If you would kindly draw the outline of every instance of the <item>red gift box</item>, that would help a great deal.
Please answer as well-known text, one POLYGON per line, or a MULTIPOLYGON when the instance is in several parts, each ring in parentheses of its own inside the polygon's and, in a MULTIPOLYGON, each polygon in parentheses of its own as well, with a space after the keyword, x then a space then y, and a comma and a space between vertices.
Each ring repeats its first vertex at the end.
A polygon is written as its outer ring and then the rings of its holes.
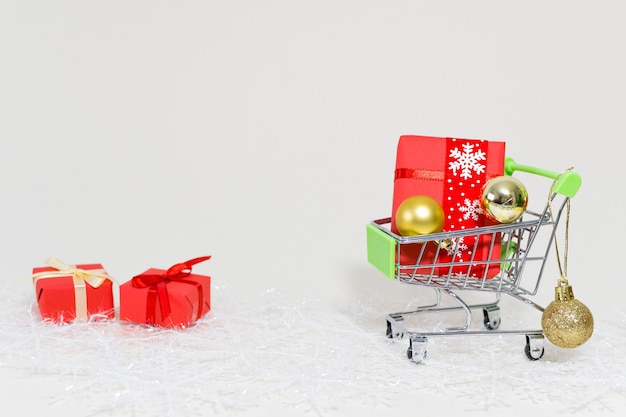
MULTIPOLYGON (((392 232, 399 234, 395 221, 396 212, 403 200, 416 195, 427 195, 439 202, 444 211, 444 232, 451 232, 497 224, 486 216, 481 206, 481 188, 490 179, 504 174, 505 142, 469 139, 405 135, 400 137, 398 144, 394 182, 391 228, 392 232)), ((457 238, 458 250, 454 259, 452 251, 445 248, 438 248, 434 241, 405 245, 401 249, 400 266, 414 266, 425 244, 419 265, 438 263, 481 261, 500 258, 500 249, 499 234, 495 240, 492 235, 482 235, 477 238, 471 235, 457 238)), ((492 278, 500 271, 500 263, 493 263, 486 267, 485 263, 472 265, 470 270, 468 265, 431 268, 400 268, 401 272, 449 275, 492 278)))
POLYGON ((190 260, 173 266, 166 270, 151 268, 120 286, 120 320, 155 326, 173 328, 186 328, 210 311, 210 293, 211 277, 191 273, 193 265, 208 260, 211 256, 206 256, 190 260))
POLYGON ((115 315, 112 285, 114 281, 106 272, 101 264, 89 264, 67 265, 55 258, 50 258, 45 262, 47 266, 34 268, 32 277, 38 306, 42 318, 57 323, 68 323, 79 320, 94 320, 113 319, 115 315))

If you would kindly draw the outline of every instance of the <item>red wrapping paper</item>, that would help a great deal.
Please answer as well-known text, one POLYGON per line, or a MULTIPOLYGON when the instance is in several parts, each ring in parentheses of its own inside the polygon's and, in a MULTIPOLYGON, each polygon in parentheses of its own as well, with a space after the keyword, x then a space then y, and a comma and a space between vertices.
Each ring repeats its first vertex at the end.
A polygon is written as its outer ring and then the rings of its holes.
MULTIPOLYGON (((401 203, 407 198, 417 195, 427 195, 438 201, 444 210, 445 218, 444 231, 448 232, 498 224, 486 216, 480 204, 482 186, 490 179, 504 174, 505 142, 468 139, 425 136, 405 135, 400 137, 398 144, 394 182, 391 231, 399 235, 395 222, 396 211, 401 203)), ((468 262, 473 254, 474 261, 500 258, 500 243, 498 237, 494 243, 489 235, 480 236, 477 250, 472 254, 476 238, 467 235, 459 243, 459 251, 455 259, 444 249, 440 249, 436 260, 437 243, 427 242, 419 264, 438 262, 468 262), (493 242, 494 246, 489 257, 490 246, 493 242)), ((447 275, 493 278, 499 271, 500 265, 496 263, 489 266, 485 275, 485 265, 461 266, 430 268, 418 268, 416 272, 424 274, 447 275)), ((414 266, 424 244, 402 245, 400 263, 404 266, 414 266)), ((401 268, 401 272, 413 273, 414 268, 401 268)))
MULTIPOLYGON (((33 279, 37 303, 42 319, 58 323, 70 323, 78 319, 87 320, 94 320, 113 319, 115 315, 112 285, 112 280, 106 279, 96 287, 84 282, 86 300, 81 301, 86 303, 86 317, 77 316, 77 302, 80 306, 81 300, 77 300, 78 295, 76 285, 72 272, 68 270, 66 274, 61 274, 59 269, 49 266, 33 267, 33 279)), ((101 264, 78 264, 70 267, 80 270, 95 272, 105 270, 101 264)), ((107 272, 99 272, 105 274, 107 272)))
POLYGON ((185 329, 211 310, 210 291, 211 277, 191 273, 191 267, 195 264, 209 259, 211 257, 202 257, 179 264, 173 266, 167 270, 152 268, 133 278, 120 286, 120 320, 160 327, 185 329))

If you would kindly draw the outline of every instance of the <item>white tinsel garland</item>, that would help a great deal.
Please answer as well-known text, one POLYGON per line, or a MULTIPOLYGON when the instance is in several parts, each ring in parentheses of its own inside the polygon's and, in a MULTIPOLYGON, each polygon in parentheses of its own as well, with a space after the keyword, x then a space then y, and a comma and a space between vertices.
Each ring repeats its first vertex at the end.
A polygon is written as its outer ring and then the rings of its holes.
MULTIPOLYGON (((292 305, 284 303, 276 290, 260 295, 256 305, 243 305, 222 286, 211 289, 213 311, 186 330, 159 329, 116 321, 58 325, 41 322, 33 295, 1 291, 0 367, 20 371, 27 375, 57 375, 61 383, 55 397, 45 400, 53 403, 80 398, 90 403, 89 415, 98 415, 202 415, 207 412, 247 410, 267 401, 277 401, 283 406, 313 411, 320 415, 352 402, 371 407, 391 406, 400 399, 416 391, 442 393, 464 403, 467 409, 507 408, 500 398, 506 394, 538 404, 558 400, 555 411, 598 410, 612 406, 602 401, 609 395, 625 396, 625 359, 623 353, 626 333, 623 314, 616 313, 617 323, 597 322, 593 339, 577 349, 565 350, 547 344, 545 356, 537 362, 528 361, 523 353, 523 337, 503 336, 431 338, 429 342, 427 364, 415 365, 406 358, 407 341, 393 341, 385 337, 385 314, 403 309, 391 299, 373 296, 341 311, 319 308, 311 300, 292 305)), ((517 321, 513 313, 502 312, 503 321, 517 321)))

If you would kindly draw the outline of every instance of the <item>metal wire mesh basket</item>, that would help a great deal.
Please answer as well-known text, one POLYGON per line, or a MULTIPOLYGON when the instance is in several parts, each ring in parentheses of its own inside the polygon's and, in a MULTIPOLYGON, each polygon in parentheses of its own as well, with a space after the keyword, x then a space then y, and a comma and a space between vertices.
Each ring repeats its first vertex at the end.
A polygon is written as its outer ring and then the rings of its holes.
POLYGON ((438 336, 500 334, 517 334, 526 336, 525 353, 530 360, 540 359, 544 353, 542 329, 518 329, 500 330, 500 294, 508 295, 539 311, 545 310, 529 298, 537 294, 538 289, 563 210, 568 202, 577 192, 581 184, 581 177, 575 172, 570 170, 560 173, 518 164, 512 158, 505 158, 505 175, 512 175, 517 171, 553 179, 547 203, 541 211, 526 210, 520 218, 513 223, 488 226, 450 232, 444 232, 413 236, 402 236, 391 232, 391 217, 374 220, 366 227, 368 261, 387 277, 405 284, 429 287, 435 291, 434 303, 408 311, 387 314, 387 337, 394 339, 409 338, 408 358, 415 363, 422 363, 425 358, 428 338, 438 336), (440 312, 459 310, 465 311, 465 323, 435 331, 413 331, 405 323, 405 318, 428 312, 440 312), (470 240, 476 245, 488 243, 482 252, 484 256, 458 261, 456 255, 465 240, 470 240), (463 291, 489 292, 495 295, 494 300, 487 303, 469 304, 458 295, 463 291), (480 330, 472 329, 472 312, 477 309, 482 310, 484 328, 480 330), (442 305, 442 294, 449 296, 453 301, 453 307, 442 305), (404 255, 409 251, 413 254, 409 257, 404 255), (444 252, 449 256, 441 257, 444 252))

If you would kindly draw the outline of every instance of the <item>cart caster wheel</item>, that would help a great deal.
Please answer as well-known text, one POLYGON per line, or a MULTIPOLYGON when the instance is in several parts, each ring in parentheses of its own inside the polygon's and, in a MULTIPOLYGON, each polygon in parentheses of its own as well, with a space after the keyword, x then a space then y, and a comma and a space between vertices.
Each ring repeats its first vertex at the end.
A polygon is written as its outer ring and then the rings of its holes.
POLYGON ((419 364, 423 363, 427 355, 426 344, 427 346, 427 338, 423 336, 413 336, 410 340, 408 349, 407 350, 407 358, 414 363, 419 364))
POLYGON ((484 319, 483 322, 486 329, 493 330, 497 329, 500 325, 501 321, 499 312, 500 308, 497 306, 491 306, 483 308, 484 319))
POLYGON ((526 343, 524 351, 526 355, 529 360, 534 361, 541 359, 544 354, 544 350, 543 341, 544 340, 543 336, 532 336, 526 335, 526 343))
POLYGON ((401 339, 404 337, 404 333, 401 331, 395 331, 394 333, 394 328, 389 320, 387 320, 386 337, 392 339, 401 339))

